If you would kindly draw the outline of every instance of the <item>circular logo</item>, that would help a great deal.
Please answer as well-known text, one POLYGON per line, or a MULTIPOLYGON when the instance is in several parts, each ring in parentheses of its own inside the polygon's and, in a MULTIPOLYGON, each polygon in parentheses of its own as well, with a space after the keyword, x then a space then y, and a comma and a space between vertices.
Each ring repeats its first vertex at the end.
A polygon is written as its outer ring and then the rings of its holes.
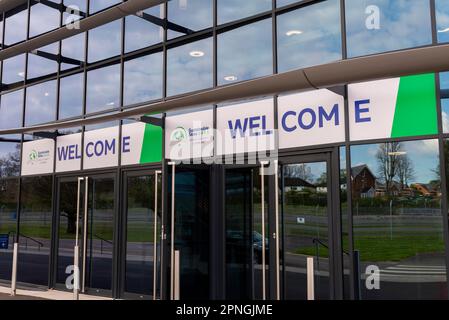
POLYGON ((178 127, 171 133, 170 140, 173 142, 179 142, 183 141, 187 139, 187 131, 182 127, 178 127))
POLYGON ((29 155, 29 159, 34 161, 35 160, 38 158, 38 153, 36 152, 38 151, 32 150, 29 155))

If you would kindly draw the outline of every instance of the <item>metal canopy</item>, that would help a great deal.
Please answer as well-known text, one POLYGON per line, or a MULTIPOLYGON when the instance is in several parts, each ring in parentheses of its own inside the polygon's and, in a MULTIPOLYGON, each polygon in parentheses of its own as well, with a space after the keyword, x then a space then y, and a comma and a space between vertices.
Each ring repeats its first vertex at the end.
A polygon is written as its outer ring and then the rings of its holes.
POLYGON ((164 101, 144 105, 124 110, 80 119, 60 121, 28 127, 0 130, 0 135, 9 134, 30 133, 40 131, 46 131, 76 127, 104 122, 136 117, 152 113, 158 113, 197 106, 214 104, 295 91, 305 91, 323 88, 329 88, 350 83, 431 72, 440 72, 449 70, 449 44, 418 48, 344 60, 268 76, 231 85, 211 89, 178 97, 170 98, 164 101))
POLYGON ((2 13, 10 10, 15 8, 16 7, 21 5, 27 3, 27 0, 0 0, 0 13, 2 13))

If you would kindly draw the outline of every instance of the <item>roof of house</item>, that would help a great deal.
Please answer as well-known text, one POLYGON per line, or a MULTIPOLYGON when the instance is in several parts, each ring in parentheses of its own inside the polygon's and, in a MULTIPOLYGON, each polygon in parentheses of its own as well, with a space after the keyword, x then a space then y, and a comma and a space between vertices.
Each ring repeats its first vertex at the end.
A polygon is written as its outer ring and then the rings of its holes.
POLYGON ((358 176, 364 169, 368 170, 371 175, 375 178, 377 178, 376 177, 369 168, 366 164, 361 164, 363 165, 356 166, 351 168, 352 177, 354 178, 358 176))

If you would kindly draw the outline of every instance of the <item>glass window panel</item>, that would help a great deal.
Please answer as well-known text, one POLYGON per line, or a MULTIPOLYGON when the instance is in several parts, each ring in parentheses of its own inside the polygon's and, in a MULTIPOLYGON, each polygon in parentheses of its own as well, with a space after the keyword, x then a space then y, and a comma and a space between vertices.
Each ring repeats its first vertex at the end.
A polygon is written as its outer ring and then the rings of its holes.
POLYGON ((84 74, 80 73, 71 76, 65 77, 60 80, 59 117, 61 119, 78 116, 82 115, 83 111, 83 92, 84 74))
POLYGON ((130 15, 125 18, 125 51, 128 52, 136 50, 155 44, 162 42, 164 37, 164 30, 162 28, 144 18, 149 18, 147 15, 157 18, 164 19, 164 6, 157 6, 144 11, 143 12, 143 17, 130 15))
POLYGON ((21 191, 20 231, 19 244, 20 254, 18 260, 18 268, 17 281, 20 282, 36 284, 47 286, 48 284, 49 257, 51 241, 52 207, 52 176, 44 176, 38 177, 23 178, 21 186, 21 191))
POLYGON ((447 299, 447 287, 444 238, 441 207, 441 198, 439 148, 438 139, 404 142, 392 142, 351 147, 353 221, 355 249, 360 251, 361 269, 363 275, 368 266, 373 266, 380 270, 379 289, 369 291, 365 285, 361 285, 362 299, 416 299, 447 299))
POLYGON ((255 23, 218 35, 217 53, 218 65, 218 84, 226 84, 235 81, 240 81, 272 74, 273 70, 272 53, 272 19, 267 19, 262 21, 255 23))
MULTIPOLYGON (((153 279, 153 235, 155 230, 154 217, 154 213, 155 176, 151 175, 144 176, 128 177, 127 182, 127 249, 125 288, 125 292, 149 295, 153 295, 153 281, 159 281, 158 278, 153 279)), ((160 243, 157 243, 157 252, 156 259, 159 259, 160 249, 160 243)), ((160 211, 158 211, 158 221, 157 230, 160 230, 160 211)), ((158 186, 158 192, 160 192, 161 181, 159 179, 158 186)))
POLYGON ((0 129, 14 128, 22 127, 23 102, 23 90, 19 90, 14 92, 2 95, 0 105, 0 129))
POLYGON ((292 4, 298 2, 302 2, 302 0, 276 0, 276 5, 278 8, 286 5, 292 4))
POLYGON ((58 66, 57 57, 59 49, 59 43, 55 43, 50 45, 46 46, 28 54, 28 69, 27 78, 30 79, 36 78, 52 74, 56 74, 58 70, 58 66))
POLYGON ((346 18, 347 40, 348 56, 351 57, 395 50, 431 44, 432 40, 431 23, 429 1, 423 0, 392 1, 386 0, 346 0, 346 18), (368 10, 369 14, 364 13, 368 10))
POLYGON ((445 133, 449 133, 449 99, 443 99, 441 100, 442 116, 442 120, 443 132, 445 133))
POLYGON ((448 42, 449 40, 449 4, 447 0, 437 0, 435 1, 436 11, 436 16, 437 30, 438 42, 448 42))
POLYGON ((208 38, 203 40, 198 41, 174 48, 168 50, 167 63, 167 73, 168 95, 174 95, 206 88, 212 87, 213 83, 212 74, 212 66, 213 62, 212 51, 212 38, 208 38))
POLYGON ((17 217, 18 183, 18 179, 6 179, 0 181, 0 234, 4 235, 8 235, 8 246, 0 250, 0 279, 5 280, 10 280, 12 273, 12 255, 13 247, 17 230, 17 217))
POLYGON ((136 103, 157 99, 162 97, 163 83, 163 54, 160 52, 124 62, 124 106, 136 103))
POLYGON ((223 24, 232 21, 241 19, 250 16, 263 12, 267 11, 272 9, 272 0, 248 0, 244 1, 238 0, 217 0, 217 6, 218 24, 223 24))
POLYGON ((121 51, 121 20, 118 20, 96 28, 89 31, 88 44, 88 61, 93 62, 101 60, 115 56, 120 55, 121 51))
POLYGON ((82 19, 85 15, 87 11, 87 0, 64 0, 64 4, 67 8, 66 9, 63 13, 63 25, 72 23, 75 21, 82 19))
POLYGON ((440 88, 443 89, 449 89, 449 72, 442 72, 444 73, 440 73, 440 88))
POLYGON ((108 109, 118 108, 120 101, 120 65, 114 65, 94 70, 88 72, 87 77, 87 109, 86 113, 91 113, 108 109))
POLYGON ((26 92, 25 125, 28 126, 36 124, 49 122, 55 120, 56 116, 56 81, 51 81, 43 83, 34 86, 28 87, 26 92))
POLYGON ((170 25, 168 28, 168 37, 169 39, 173 38, 211 27, 213 23, 213 16, 212 14, 213 8, 211 0, 173 0, 168 2, 168 21, 176 25, 177 30, 170 29, 170 25))
MULTIPOLYGON (((1 178, 14 176, 18 176, 20 173, 20 146, 21 146, 20 142, 4 142, 0 142, 0 176, 1 178)), ((9 136, 3 136, 2 138, 6 139, 10 139, 15 137, 9 136)), ((2 192, 0 184, 0 199, 2 192)), ((20 138, 16 140, 20 141, 20 138)))
MULTIPOLYGON (((37 3, 32 5, 30 10, 30 38, 52 30, 58 28, 60 25, 60 10, 56 9, 44 4, 37 3)), ((47 0, 57 4, 60 4, 61 0, 47 0)))
POLYGON ((81 66, 85 59, 85 33, 83 33, 63 40, 61 46, 61 54, 63 59, 61 65, 61 70, 64 70, 72 68, 81 66))
POLYGON ((89 10, 90 14, 92 14, 107 8, 122 2, 121 0, 90 0, 90 5, 89 10))
POLYGON ((5 36, 4 43, 7 45, 11 45, 25 40, 27 36, 27 11, 26 6, 21 6, 26 8, 23 10, 7 18, 6 19, 5 32, 5 36))
POLYGON ((283 72, 292 69, 321 64, 332 61, 338 60, 342 58, 341 42, 340 0, 329 0, 306 7, 278 16, 277 20, 278 26, 278 66, 279 72, 283 72))
POLYGON ((10 84, 19 82, 23 82, 25 79, 25 53, 5 60, 3 62, 3 72, 2 83, 6 84, 10 84))

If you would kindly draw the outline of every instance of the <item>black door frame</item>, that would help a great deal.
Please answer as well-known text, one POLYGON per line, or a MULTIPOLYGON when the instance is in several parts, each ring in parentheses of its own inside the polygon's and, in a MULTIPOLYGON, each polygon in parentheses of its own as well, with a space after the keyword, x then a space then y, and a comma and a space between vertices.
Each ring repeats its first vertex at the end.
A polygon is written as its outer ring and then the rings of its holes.
MULTIPOLYGON (((341 214, 340 191, 340 152, 338 147, 334 147, 320 150, 309 150, 301 152, 287 152, 279 157, 279 166, 280 164, 279 176, 280 180, 279 187, 281 190, 279 196, 280 200, 279 213, 279 219, 283 222, 282 211, 284 201, 281 200, 283 196, 282 192, 283 188, 282 165, 287 164, 321 162, 327 162, 327 168, 328 208, 329 240, 330 264, 330 300, 343 300, 343 262, 341 214)), ((276 198, 275 194, 275 182, 273 177, 270 181, 270 223, 270 233, 272 236, 275 232, 275 209, 273 204, 276 198)), ((276 285, 275 278, 276 276, 274 268, 270 268, 271 272, 270 282, 271 296, 274 300, 276 296, 276 285)), ((283 288, 285 289, 284 283, 285 279, 283 272, 285 272, 284 266, 280 272, 281 284, 281 300, 284 296, 283 288)), ((270 252, 270 264, 274 266, 276 259, 275 254, 270 252)), ((275 246, 273 235, 270 239, 270 249, 275 246)), ((283 223, 279 222, 281 236, 283 234, 282 229, 283 223)), ((282 240, 280 246, 280 251, 285 252, 282 248, 282 240)), ((281 265, 286 261, 281 257, 281 265)))
MULTIPOLYGON (((122 182, 122 186, 120 194, 122 201, 120 201, 121 205, 120 218, 121 222, 119 227, 120 233, 119 245, 120 249, 118 261, 118 266, 119 270, 118 275, 118 293, 120 298, 127 298, 150 299, 150 296, 131 293, 125 291, 126 265, 127 232, 127 205, 128 201, 127 192, 128 191, 127 184, 127 179, 130 177, 151 176, 155 176, 156 171, 161 171, 161 193, 159 196, 161 206, 163 202, 163 183, 164 177, 162 174, 162 169, 160 165, 156 165, 143 168, 126 168, 121 170, 122 182)), ((163 225, 163 214, 162 207, 160 207, 161 215, 161 219, 160 224, 163 225)), ((162 292, 162 287, 166 284, 160 278, 161 282, 160 292, 162 292)), ((161 250, 164 248, 161 245, 161 250)))
MULTIPOLYGON (((255 160, 252 158, 250 159, 256 163, 240 164, 228 164, 222 165, 223 182, 221 188, 221 194, 223 207, 221 213, 220 226, 222 238, 220 245, 222 262, 222 273, 223 289, 221 298, 226 299, 227 292, 226 291, 226 218, 226 174, 228 170, 251 169, 255 169, 260 171, 263 161, 255 160)), ((265 200, 268 204, 266 211, 266 219, 265 223, 268 230, 266 237, 270 239, 271 230, 270 227, 271 223, 270 200, 271 189, 270 180, 270 176, 264 180, 267 195, 269 196, 265 200)), ((266 291, 267 299, 271 299, 271 289, 272 285, 270 279, 272 279, 271 270, 272 268, 268 267, 268 271, 266 274, 266 291)), ((269 256, 265 256, 266 265, 271 266, 271 250, 268 250, 269 256)), ((254 283, 250 283, 252 290, 252 294, 254 297, 254 283)), ((251 206, 253 206, 253 200, 251 200, 251 206)), ((253 215, 251 215, 251 221, 253 221, 253 215)), ((253 261, 252 256, 250 261, 253 261)), ((252 191, 251 196, 252 198, 252 191)))
MULTIPOLYGON (((119 219, 118 215, 119 211, 119 189, 120 189, 117 171, 113 169, 111 170, 106 169, 102 170, 89 170, 76 172, 64 173, 55 175, 55 193, 56 197, 54 198, 53 227, 54 225, 52 236, 53 239, 51 253, 52 258, 51 260, 50 287, 66 291, 65 285, 58 284, 57 281, 58 256, 59 242, 59 223, 60 191, 60 184, 64 182, 77 182, 79 177, 89 177, 89 179, 102 178, 112 178, 114 182, 114 201, 113 224, 113 248, 111 290, 102 290, 96 294, 100 296, 115 297, 117 290, 118 263, 118 243, 119 235, 118 233, 119 219)), ((91 294, 87 289, 86 294, 91 294)))

